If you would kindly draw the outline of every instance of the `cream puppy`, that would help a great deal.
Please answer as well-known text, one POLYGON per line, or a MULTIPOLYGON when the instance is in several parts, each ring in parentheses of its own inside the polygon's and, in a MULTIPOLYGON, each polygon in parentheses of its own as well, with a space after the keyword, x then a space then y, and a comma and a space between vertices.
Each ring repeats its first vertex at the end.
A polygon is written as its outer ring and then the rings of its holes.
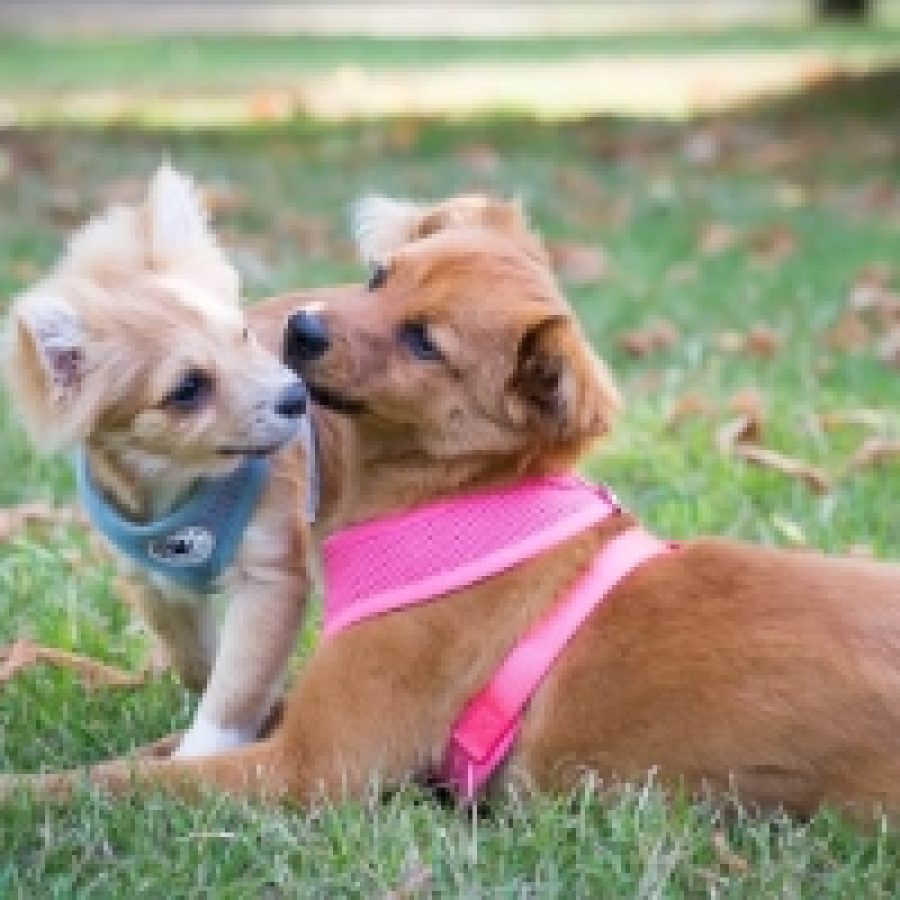
POLYGON ((78 231, 55 270, 13 302, 6 335, 5 359, 8 387, 35 445, 40 451, 75 450, 81 497, 95 525, 109 541, 150 625, 164 641, 184 683, 204 692, 193 723, 176 752, 180 757, 220 751, 254 740, 278 695, 308 591, 305 450, 295 439, 305 424, 306 395, 302 382, 257 341, 240 306, 238 276, 215 241, 190 180, 164 165, 156 174, 141 205, 113 207, 78 231), (222 592, 229 600, 220 629, 211 599, 222 592))

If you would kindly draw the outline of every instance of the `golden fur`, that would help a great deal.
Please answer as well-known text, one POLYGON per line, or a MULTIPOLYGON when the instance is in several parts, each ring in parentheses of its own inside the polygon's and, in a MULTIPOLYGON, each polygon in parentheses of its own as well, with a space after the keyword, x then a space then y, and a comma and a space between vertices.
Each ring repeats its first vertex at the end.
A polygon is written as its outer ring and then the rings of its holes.
POLYGON ((218 635, 212 600, 140 569, 124 556, 119 560, 127 591, 165 644, 177 671, 188 685, 204 692, 194 725, 180 746, 181 754, 202 753, 252 740, 277 699, 308 589, 307 528, 302 520, 305 493, 303 452, 290 442, 297 432, 297 421, 275 409, 283 390, 300 382, 254 335, 239 304, 238 277, 211 234, 189 180, 164 166, 152 181, 144 203, 111 208, 76 234, 56 269, 14 301, 9 320, 5 363, 8 387, 37 448, 46 451, 79 445, 86 449, 92 474, 112 503, 134 519, 144 520, 166 511, 202 477, 228 473, 247 452, 273 451, 273 475, 233 562, 220 584, 230 601, 218 635), (181 409, 166 400, 186 372, 202 372, 212 385, 195 409, 181 409))
MULTIPOLYGON (((663 783, 723 791, 733 788, 750 803, 808 814, 825 802, 867 815, 875 805, 900 813, 900 566, 704 539, 650 562, 619 584, 572 641, 529 705, 520 738, 493 786, 513 781, 543 790, 562 790, 587 769, 606 779, 641 779, 654 767, 663 783)), ((320 310, 332 347, 301 371, 313 394, 355 402, 362 411, 344 418, 317 413, 340 431, 323 430, 323 457, 342 459, 348 488, 336 520, 355 521, 465 489, 512 481, 528 473, 569 469, 589 443, 608 429, 617 400, 609 375, 590 349, 543 261, 511 231, 472 219, 407 242, 409 211, 381 202, 384 230, 369 236, 389 271, 381 288, 350 287, 334 291, 320 310), (421 360, 399 338, 401 325, 424 322, 444 358, 421 360), (344 456, 337 441, 353 440, 353 452, 344 456)), ((428 771, 440 759, 452 721, 520 634, 562 594, 604 543, 634 520, 623 514, 504 574, 428 604, 363 622, 319 646, 297 680, 280 724, 264 742, 207 759, 115 761, 89 770, 91 782, 119 792, 140 781, 188 794, 206 786, 240 795, 300 801, 359 795, 374 776, 386 787, 428 771)), ((64 773, 30 780, 8 779, 3 789, 25 784, 46 795, 68 795, 81 774, 64 773)), ((275 300, 261 316, 279 317, 299 299, 275 300)))

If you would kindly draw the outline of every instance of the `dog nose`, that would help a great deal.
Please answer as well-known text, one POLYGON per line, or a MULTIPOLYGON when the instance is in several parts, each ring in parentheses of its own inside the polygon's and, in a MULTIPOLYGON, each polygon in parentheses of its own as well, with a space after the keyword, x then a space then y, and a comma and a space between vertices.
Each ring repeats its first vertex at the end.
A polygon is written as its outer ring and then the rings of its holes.
POLYGON ((307 395, 305 387, 301 381, 295 381, 283 390, 276 404, 275 410, 278 415, 288 418, 295 418, 305 414, 307 402, 307 395))
POLYGON ((293 314, 288 320, 284 342, 285 359, 289 362, 307 362, 315 359, 323 355, 330 345, 328 334, 324 323, 320 317, 312 313, 302 310, 293 314))

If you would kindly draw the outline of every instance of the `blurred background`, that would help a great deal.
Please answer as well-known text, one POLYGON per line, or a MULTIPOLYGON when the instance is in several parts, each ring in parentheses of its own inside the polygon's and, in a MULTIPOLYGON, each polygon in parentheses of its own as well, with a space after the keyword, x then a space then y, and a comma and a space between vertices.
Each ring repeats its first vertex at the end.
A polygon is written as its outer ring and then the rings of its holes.
MULTIPOLYGON (((159 161, 167 157, 199 178, 219 234, 240 269, 249 299, 299 286, 360 277, 360 270, 347 235, 346 208, 358 194, 372 190, 428 199, 473 189, 520 197, 548 241, 556 270, 601 352, 611 360, 628 394, 629 414, 661 428, 671 419, 702 422, 695 437, 708 445, 716 410, 746 388, 766 396, 755 405, 782 408, 769 425, 773 442, 814 457, 847 454, 843 435, 833 447, 819 429, 797 428, 791 392, 804 391, 846 406, 894 405, 900 354, 900 0, 529 0, 267 2, 148 0, 5 0, 0 6, 0 297, 11 297, 51 264, 69 232, 106 203, 136 198, 159 161)), ((0 499, 69 488, 67 469, 38 464, 22 449, 21 464, 42 467, 34 479, 0 479, 0 499)))

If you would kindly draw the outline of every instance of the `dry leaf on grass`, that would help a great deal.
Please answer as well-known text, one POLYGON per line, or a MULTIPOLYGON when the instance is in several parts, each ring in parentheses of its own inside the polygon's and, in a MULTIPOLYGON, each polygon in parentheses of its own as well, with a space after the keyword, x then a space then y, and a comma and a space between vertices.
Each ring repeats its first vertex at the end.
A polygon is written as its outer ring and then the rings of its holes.
POLYGON ((797 251, 799 243, 793 231, 787 225, 779 224, 758 230, 749 237, 748 242, 750 257, 755 264, 767 267, 773 267, 782 263, 797 251))
POLYGON ((738 442, 733 445, 731 453, 737 458, 758 466, 776 471, 788 476, 801 480, 816 492, 823 493, 830 491, 832 486, 830 478, 820 469, 804 461, 784 456, 754 443, 744 443, 738 442))
POLYGON ((780 332, 769 326, 762 324, 757 324, 752 327, 746 336, 745 349, 750 354, 766 358, 771 358, 780 350, 783 343, 783 337, 780 332))
POLYGON ((113 687, 133 687, 145 683, 147 676, 146 671, 133 674, 90 658, 56 648, 39 645, 28 639, 19 639, 13 644, 0 648, 0 684, 4 683, 21 670, 40 664, 50 665, 70 669, 90 687, 101 685, 113 687))
POLYGON ((698 393, 687 393, 679 398, 669 410, 665 418, 665 428, 670 429, 676 427, 684 420, 692 417, 711 414, 714 410, 714 406, 708 398, 698 393))
POLYGON ((203 185, 201 192, 203 203, 210 214, 215 215, 229 214, 241 211, 249 205, 250 195, 246 188, 224 181, 214 181, 203 185))
POLYGON ((29 525, 34 524, 66 525, 75 523, 85 525, 86 520, 83 514, 78 508, 70 506, 63 506, 55 507, 42 502, 30 502, 11 507, 0 507, 0 541, 8 540, 13 534, 29 525))
POLYGON ((718 349, 723 352, 734 353, 742 352, 745 346, 745 337, 741 332, 735 331, 725 331, 717 334, 715 340, 715 344, 718 349))
POLYGON ((784 342, 783 335, 776 328, 760 323, 755 325, 745 333, 734 331, 719 332, 715 340, 717 348, 722 352, 735 353, 743 353, 764 358, 773 358, 781 348, 784 342))
POLYGON ((871 341, 871 333, 868 325, 860 313, 852 310, 844 310, 836 322, 823 332, 826 344, 833 349, 841 351, 857 351, 867 348, 871 341))
POLYGON ((575 285, 594 283, 606 278, 609 271, 609 260, 604 250, 598 246, 564 242, 551 242, 548 248, 552 266, 562 280, 575 285))
POLYGON ((728 408, 732 411, 750 417, 756 421, 760 430, 765 417, 765 404, 762 394, 754 388, 746 388, 735 393, 728 402, 728 408))
POLYGON ((713 221, 705 224, 701 230, 698 240, 698 251, 705 255, 716 255, 724 252, 735 246, 739 239, 739 232, 731 225, 724 222, 713 221))
POLYGON ((856 471, 867 468, 875 467, 890 461, 900 460, 900 438, 893 438, 873 437, 864 441, 854 454, 849 463, 849 469, 856 471))
POLYGON ((759 392, 754 389, 746 389, 736 393, 729 401, 729 410, 738 414, 737 418, 724 423, 716 431, 714 441, 719 452, 725 455, 733 454, 736 444, 753 443, 761 441, 765 415, 763 399, 759 392))
POLYGON ((717 449, 722 455, 734 455, 737 445, 758 441, 761 436, 761 421, 753 415, 742 414, 737 418, 726 422, 717 429, 714 438, 714 442, 717 449))
POLYGON ((619 348, 633 356, 640 357, 645 357, 657 352, 671 349, 678 343, 679 335, 677 328, 670 322, 663 320, 657 320, 643 328, 630 331, 620 335, 616 342, 619 348))
POLYGON ((715 831, 712 836, 712 847, 719 862, 728 869, 735 874, 744 875, 748 874, 750 870, 750 866, 747 860, 742 856, 738 854, 729 846, 726 835, 721 831, 715 831))

